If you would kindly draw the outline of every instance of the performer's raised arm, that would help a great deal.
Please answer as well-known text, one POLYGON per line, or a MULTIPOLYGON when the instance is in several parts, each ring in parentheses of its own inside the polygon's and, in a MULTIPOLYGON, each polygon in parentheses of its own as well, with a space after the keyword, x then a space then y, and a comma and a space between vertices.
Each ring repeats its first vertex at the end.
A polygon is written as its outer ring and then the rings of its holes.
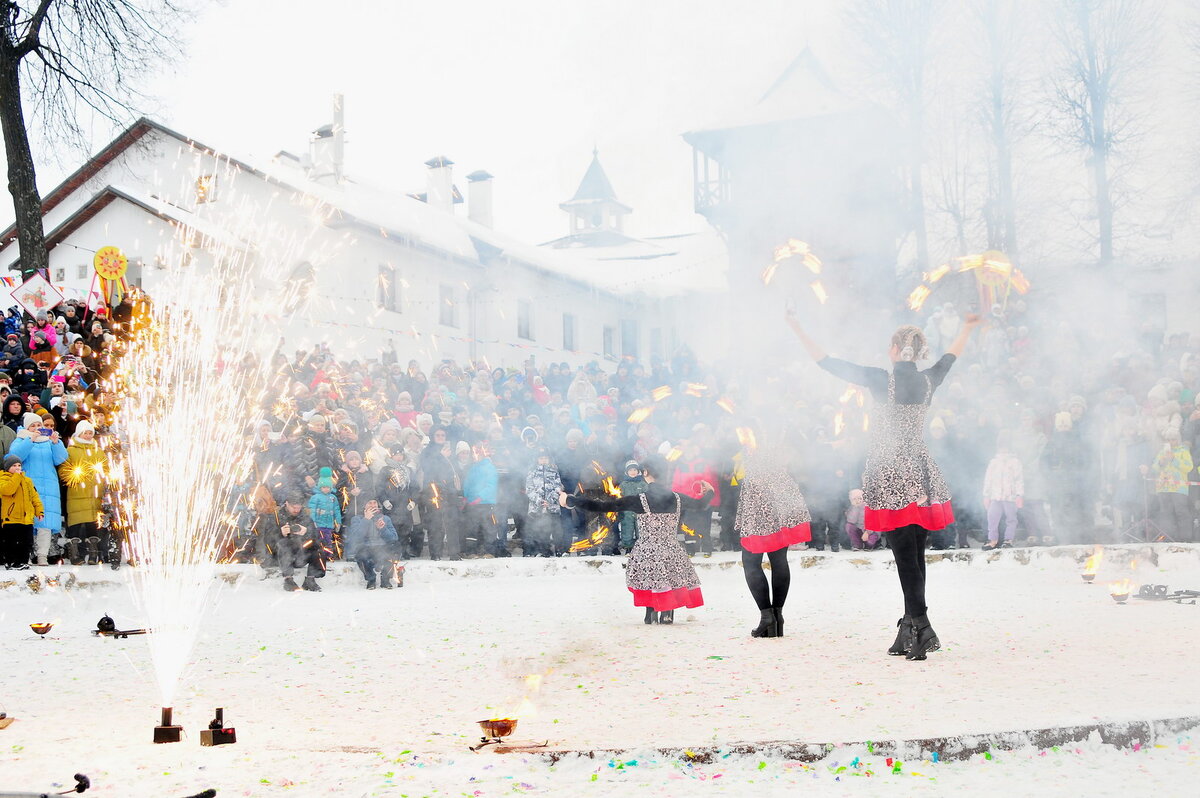
POLYGON ((977 314, 969 314, 964 319, 962 326, 958 335, 947 351, 948 354, 952 354, 957 358, 961 356, 970 337, 973 331, 981 322, 981 316, 977 314))
POLYGON ((804 330, 801 326, 792 307, 788 307, 785 313, 785 319, 795 335, 799 338, 808 354, 812 357, 814 361, 819 362, 828 356, 824 351, 804 330))

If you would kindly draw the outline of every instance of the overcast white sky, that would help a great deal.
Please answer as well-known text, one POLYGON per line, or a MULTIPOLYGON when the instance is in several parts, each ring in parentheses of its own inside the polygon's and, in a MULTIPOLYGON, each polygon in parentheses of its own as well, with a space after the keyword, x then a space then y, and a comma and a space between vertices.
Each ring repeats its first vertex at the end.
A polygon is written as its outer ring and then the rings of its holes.
MULTIPOLYGON (((187 59, 152 84, 163 105, 153 114, 187 135, 240 155, 268 157, 280 148, 303 152, 309 131, 329 120, 332 94, 345 94, 348 173, 409 192, 424 188, 424 160, 442 153, 456 162, 456 181, 465 190, 465 174, 483 167, 496 176, 496 227, 536 243, 566 234, 566 218, 556 205, 571 196, 596 145, 619 197, 634 208, 628 231, 645 236, 699 229, 704 221, 691 212, 691 152, 679 135, 754 102, 807 42, 832 55, 835 47, 821 45, 836 31, 838 0, 608 0, 342 0, 227 0, 207 8, 191 30, 187 59)), ((45 191, 81 162, 81 154, 69 153, 62 164, 40 164, 39 182, 45 191)), ((98 145, 109 139, 109 130, 99 130, 98 145)))

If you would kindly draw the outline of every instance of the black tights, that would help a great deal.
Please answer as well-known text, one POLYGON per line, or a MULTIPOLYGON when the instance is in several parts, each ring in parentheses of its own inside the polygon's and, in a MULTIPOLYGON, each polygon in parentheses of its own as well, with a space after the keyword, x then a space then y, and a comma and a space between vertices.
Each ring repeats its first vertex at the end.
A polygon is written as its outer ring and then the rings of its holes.
POLYGON ((919 525, 910 525, 886 532, 893 553, 903 593, 905 615, 912 617, 924 616, 927 611, 925 600, 926 566, 925 553, 928 531, 919 525))
POLYGON ((787 559, 787 547, 767 553, 771 568, 771 579, 770 590, 762 564, 762 554, 742 551, 742 562, 746 580, 751 593, 759 609, 780 608, 784 606, 790 585, 790 569, 787 559), (773 601, 770 594, 774 595, 773 601))

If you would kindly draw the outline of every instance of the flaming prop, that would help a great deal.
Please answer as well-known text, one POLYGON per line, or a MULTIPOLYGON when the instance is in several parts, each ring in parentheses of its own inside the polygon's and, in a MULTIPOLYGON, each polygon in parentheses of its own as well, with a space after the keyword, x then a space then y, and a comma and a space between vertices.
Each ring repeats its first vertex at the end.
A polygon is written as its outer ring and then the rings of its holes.
POLYGON ((989 308, 998 302, 1005 306, 1011 293, 1026 294, 1030 288, 1030 283, 1023 273, 1013 265, 1010 259, 1002 252, 991 250, 984 253, 959 257, 951 263, 943 264, 922 276, 922 282, 908 296, 908 305, 911 310, 919 311, 933 291, 933 286, 952 271, 959 273, 974 272, 978 284, 980 308, 989 308))
MULTIPOLYGON (((769 286, 774 278, 779 268, 782 264, 795 258, 816 277, 821 276, 823 265, 821 260, 813 253, 809 244, 803 241, 790 237, 787 242, 775 248, 773 254, 773 261, 763 271, 760 278, 765 286, 769 286)), ((810 286, 819 302, 824 305, 828 298, 828 293, 819 279, 815 279, 810 282, 810 286)))
POLYGON ((1130 579, 1126 578, 1113 582, 1110 586, 1110 594, 1115 602, 1122 604, 1125 603, 1131 594, 1133 589, 1133 584, 1130 579))

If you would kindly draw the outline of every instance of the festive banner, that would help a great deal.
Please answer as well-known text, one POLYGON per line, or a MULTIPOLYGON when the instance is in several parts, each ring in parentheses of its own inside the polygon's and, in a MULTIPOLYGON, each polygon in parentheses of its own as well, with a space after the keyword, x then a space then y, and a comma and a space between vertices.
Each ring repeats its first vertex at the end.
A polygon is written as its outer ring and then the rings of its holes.
POLYGON ((10 294, 14 300, 32 316, 36 316, 40 312, 48 312, 64 301, 63 295, 44 277, 40 274, 35 274, 14 290, 10 294))
POLYGON ((107 305, 111 307, 119 303, 128 288, 124 278, 128 268, 128 259, 119 248, 112 246, 103 246, 95 253, 93 264, 100 287, 100 292, 107 305))

